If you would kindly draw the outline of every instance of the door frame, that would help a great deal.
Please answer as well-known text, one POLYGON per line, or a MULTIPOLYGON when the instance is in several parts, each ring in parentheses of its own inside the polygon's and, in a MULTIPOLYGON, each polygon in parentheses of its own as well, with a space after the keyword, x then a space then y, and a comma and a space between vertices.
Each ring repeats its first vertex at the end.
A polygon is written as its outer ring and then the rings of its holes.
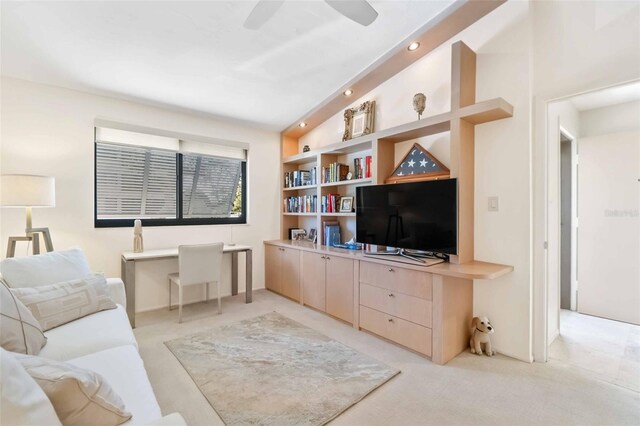
MULTIPOLYGON (((532 253, 532 273, 533 277, 532 300, 532 346, 533 358, 535 362, 548 362, 548 336, 549 274, 560 271, 548 271, 548 244, 550 232, 548 222, 550 212, 548 201, 549 167, 559 167, 559 160, 557 165, 549 165, 550 142, 548 138, 549 126, 548 116, 550 103, 567 100, 575 96, 602 90, 640 81, 640 79, 632 79, 594 87, 587 87, 580 91, 566 93, 555 93, 541 94, 533 97, 532 106, 534 124, 533 129, 533 145, 532 149, 533 159, 532 170, 533 174, 532 253)), ((559 229, 555 231, 559 234, 559 229)))

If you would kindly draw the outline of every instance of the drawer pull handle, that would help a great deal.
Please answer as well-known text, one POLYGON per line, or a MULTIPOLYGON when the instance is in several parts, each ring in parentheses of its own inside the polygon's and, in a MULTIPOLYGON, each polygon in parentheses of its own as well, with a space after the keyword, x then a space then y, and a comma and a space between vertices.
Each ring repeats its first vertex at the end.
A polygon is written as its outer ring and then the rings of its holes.
POLYGON ((326 256, 321 256, 322 259, 326 259, 326 256))
POLYGON ((389 273, 390 272, 394 272, 394 269, 392 268, 388 268, 389 273))
POLYGON ((331 258, 327 256, 326 258, 327 260, 331 260, 331 258))
POLYGON ((387 295, 390 297, 394 297, 394 295, 395 294, 391 293, 387 295))
POLYGON ((392 323, 393 321, 394 320, 390 318, 389 317, 388 322, 392 323))

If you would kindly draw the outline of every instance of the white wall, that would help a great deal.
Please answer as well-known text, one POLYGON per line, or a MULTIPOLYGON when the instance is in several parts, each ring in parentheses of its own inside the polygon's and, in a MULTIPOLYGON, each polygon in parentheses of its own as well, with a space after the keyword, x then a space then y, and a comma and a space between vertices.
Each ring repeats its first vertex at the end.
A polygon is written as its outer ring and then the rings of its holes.
POLYGON ((547 273, 544 243, 547 239, 546 177, 547 155, 547 103, 554 100, 640 78, 640 38, 638 34, 638 23, 640 19, 640 2, 614 1, 536 1, 530 3, 532 20, 533 108, 532 124, 533 136, 533 191, 532 198, 534 207, 533 240, 534 358, 539 361, 546 361, 547 337, 547 290, 545 278, 547 273))
MULTIPOLYGON (((232 225, 163 227, 146 227, 143 231, 145 249, 172 247, 179 244, 202 243, 220 240, 253 246, 253 288, 264 288, 264 262, 262 240, 278 238, 280 200, 278 192, 279 166, 279 137, 277 133, 254 129, 216 119, 182 113, 105 97, 8 78, 1 78, 1 136, 0 165, 2 173, 23 173, 49 175, 56 177, 56 208, 34 210, 34 225, 50 227, 56 250, 79 245, 84 249, 94 270, 104 272, 109 276, 120 276, 120 252, 132 249, 132 228, 95 229, 93 225, 94 163, 93 124, 97 117, 149 127, 250 143, 248 167, 249 225, 232 225)), ((177 261, 151 261, 139 264, 137 269, 136 310, 143 311, 166 306, 168 302, 167 272, 177 272, 177 261)), ((3 245, 9 235, 24 235, 24 210, 2 208, 0 234, 3 245)), ((230 294, 230 259, 225 260, 223 294, 230 294)), ((194 300, 204 295, 200 288, 185 294, 186 300, 194 300)), ((239 281, 240 292, 244 291, 244 272, 239 281)), ((26 253, 26 246, 20 246, 19 254, 26 253)))
POLYGON ((637 130, 640 128, 640 101, 634 101, 605 107, 582 111, 580 113, 580 130, 581 136, 586 137, 637 130))
POLYGON ((580 118, 579 113, 570 100, 549 103, 547 119, 547 139, 549 143, 549 150, 548 154, 549 164, 555 165, 548 168, 548 184, 547 195, 549 212, 548 221, 549 230, 548 243, 548 267, 549 273, 547 277, 548 281, 548 328, 547 333, 549 344, 557 337, 560 331, 560 318, 559 314, 560 300, 560 285, 561 281, 560 266, 560 256, 561 252, 560 239, 561 206, 560 133, 561 128, 577 139, 580 131, 580 118))
MULTIPOLYGON (((528 2, 508 2, 454 38, 364 96, 354 100, 353 105, 366 100, 376 100, 376 131, 412 121, 417 118, 411 106, 414 93, 423 92, 427 97, 426 117, 450 110, 451 62, 451 43, 461 40, 477 52, 477 100, 502 97, 514 105, 514 118, 476 126, 476 162, 475 253, 478 260, 514 265, 514 272, 493 281, 477 281, 474 286, 474 314, 489 316, 497 330, 494 336, 495 346, 499 352, 530 362, 531 299, 530 262, 530 106, 529 83, 530 79, 528 2), (487 197, 496 195, 500 197, 500 211, 489 213, 487 209, 487 197)), ((302 138, 300 144, 315 147, 339 141, 343 130, 342 112, 334 116, 302 138)), ((449 162, 449 135, 446 133, 419 140, 423 145, 447 166, 449 162)), ((395 160, 399 161, 404 155, 412 141, 396 147, 395 160)))

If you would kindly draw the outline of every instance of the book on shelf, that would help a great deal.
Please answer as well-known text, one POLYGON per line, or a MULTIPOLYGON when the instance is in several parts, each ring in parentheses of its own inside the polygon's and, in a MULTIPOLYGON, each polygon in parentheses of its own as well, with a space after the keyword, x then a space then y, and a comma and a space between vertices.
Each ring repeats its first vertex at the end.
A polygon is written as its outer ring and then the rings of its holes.
POLYGON ((371 177, 371 162, 372 156, 367 156, 363 157, 354 159, 354 166, 353 179, 363 179, 371 177))
POLYGON ((326 167, 322 167, 321 172, 321 183, 330 183, 342 181, 347 180, 347 175, 349 172, 349 167, 348 165, 335 162, 330 164, 326 167))
POLYGON ((284 172, 284 187, 287 188, 315 185, 317 184, 316 177, 317 176, 316 167, 314 167, 309 170, 297 170, 289 172, 284 172))
POLYGON ((317 212, 317 195, 306 195, 304 196, 294 196, 288 197, 284 199, 284 213, 313 213, 317 212))
POLYGON ((339 222, 335 221, 323 221, 324 238, 323 243, 328 246, 332 246, 335 244, 340 244, 341 242, 340 231, 340 227, 339 222))
POLYGON ((335 213, 339 211, 339 207, 340 199, 341 198, 340 194, 328 194, 322 196, 321 201, 321 213, 335 213))

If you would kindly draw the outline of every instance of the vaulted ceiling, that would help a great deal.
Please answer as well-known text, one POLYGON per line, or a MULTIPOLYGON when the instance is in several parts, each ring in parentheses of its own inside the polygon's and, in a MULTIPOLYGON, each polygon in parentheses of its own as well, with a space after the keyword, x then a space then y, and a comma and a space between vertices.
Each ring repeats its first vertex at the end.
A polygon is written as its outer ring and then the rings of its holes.
POLYGON ((252 122, 261 127, 281 130, 329 96, 337 89, 452 3, 452 1, 369 1, 380 15, 371 26, 364 27, 345 18, 322 1, 287 0, 279 11, 260 30, 245 30, 243 23, 257 1, 215 1, 177 2, 125 1, 1 2, 1 75, 252 122))

